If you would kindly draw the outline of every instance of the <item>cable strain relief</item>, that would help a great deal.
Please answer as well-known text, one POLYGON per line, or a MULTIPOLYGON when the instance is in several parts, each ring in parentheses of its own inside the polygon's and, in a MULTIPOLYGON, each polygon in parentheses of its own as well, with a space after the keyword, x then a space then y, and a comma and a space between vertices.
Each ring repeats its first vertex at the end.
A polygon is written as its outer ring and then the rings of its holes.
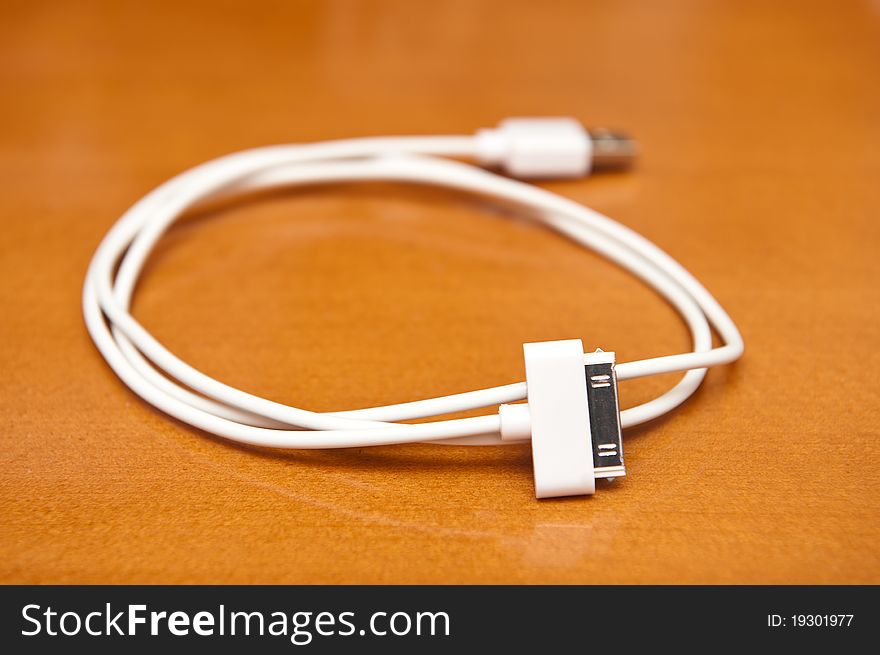
POLYGON ((478 165, 487 168, 500 168, 508 156, 510 143, 500 129, 496 128, 484 128, 477 131, 475 135, 475 158, 478 165))
POLYGON ((528 403, 518 403, 516 404, 503 404, 499 406, 499 412, 501 427, 500 431, 502 441, 506 442, 527 441, 531 439, 531 418, 528 403))

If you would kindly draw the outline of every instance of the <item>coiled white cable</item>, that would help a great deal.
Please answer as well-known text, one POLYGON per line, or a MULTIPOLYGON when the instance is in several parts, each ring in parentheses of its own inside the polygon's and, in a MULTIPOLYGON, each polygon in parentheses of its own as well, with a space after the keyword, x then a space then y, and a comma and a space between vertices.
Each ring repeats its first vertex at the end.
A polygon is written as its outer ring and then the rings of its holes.
MULTIPOLYGON (((618 380, 679 371, 687 372, 673 388, 649 402, 620 412, 623 428, 661 416, 684 402, 700 385, 708 367, 734 361, 743 352, 743 341, 733 321, 707 290, 678 263, 643 237, 609 218, 557 194, 444 157, 529 165, 529 150, 538 134, 510 135, 500 130, 471 137, 404 137, 370 138, 259 148, 212 160, 172 179, 142 198, 119 219, 99 245, 88 270, 82 295, 85 324, 99 350, 122 381, 144 400, 175 418, 216 435, 248 444, 284 448, 341 448, 428 441, 474 445, 501 444, 499 414, 414 424, 398 422, 513 402, 526 398, 525 382, 430 399, 378 407, 329 413, 312 412, 246 393, 199 372, 162 346, 129 312, 134 286, 152 249, 173 222, 186 211, 203 202, 268 188, 324 183, 385 181, 435 185, 492 198, 517 206, 540 221, 622 266, 651 286, 680 312, 692 335, 693 352, 617 364, 618 380), (713 348, 712 327, 724 344, 713 348)), ((557 143, 561 174, 571 174, 569 142, 557 143)), ((554 172, 544 153, 537 152, 531 160, 542 174, 554 172)), ((591 156, 588 146, 579 159, 591 156)))

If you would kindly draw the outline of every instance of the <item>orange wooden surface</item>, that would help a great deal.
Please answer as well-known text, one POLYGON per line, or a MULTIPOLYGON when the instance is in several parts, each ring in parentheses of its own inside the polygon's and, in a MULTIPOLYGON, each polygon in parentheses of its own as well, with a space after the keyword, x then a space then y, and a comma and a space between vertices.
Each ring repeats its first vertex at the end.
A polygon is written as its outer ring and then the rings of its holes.
MULTIPOLYGON (((880 83, 880 6, 875 2, 460 2, 320 2, 3 3, 0 18, 0 213, 3 223, 0 268, 0 581, 53 583, 300 582, 410 583, 517 582, 880 583, 880 469, 878 465, 880 83), (626 434, 628 477, 587 499, 535 502, 528 449, 419 446, 302 453, 240 448, 178 424, 143 404, 118 381, 95 351, 82 325, 78 299, 85 268, 100 237, 128 206, 163 179, 211 157, 253 145, 389 133, 467 133, 507 115, 573 114, 590 124, 625 127, 641 141, 642 157, 636 171, 547 186, 620 219, 671 252, 715 293, 742 328, 748 352, 737 365, 711 371, 702 390, 675 414, 626 434)), ((688 335, 672 310, 627 274, 554 235, 468 199, 428 190, 377 185, 311 189, 268 197, 185 221, 162 242, 137 296, 134 313, 168 347, 204 371, 250 391, 315 410, 344 409, 420 398, 522 380, 522 342, 577 337, 631 360, 685 350, 688 335)), ((624 407, 644 401, 675 381, 665 377, 622 384, 624 407)))

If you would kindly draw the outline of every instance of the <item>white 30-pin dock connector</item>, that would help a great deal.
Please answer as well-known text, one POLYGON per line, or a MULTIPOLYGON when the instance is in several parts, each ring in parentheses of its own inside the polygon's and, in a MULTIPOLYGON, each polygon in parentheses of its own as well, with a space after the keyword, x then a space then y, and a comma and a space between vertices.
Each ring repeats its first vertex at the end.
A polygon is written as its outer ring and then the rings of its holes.
POLYGON ((594 494, 596 477, 612 478, 625 475, 617 393, 617 382, 614 370, 614 353, 599 351, 585 355, 580 339, 524 344, 524 351, 529 404, 501 405, 500 410, 502 440, 519 441, 531 438, 536 494, 538 498, 594 494))

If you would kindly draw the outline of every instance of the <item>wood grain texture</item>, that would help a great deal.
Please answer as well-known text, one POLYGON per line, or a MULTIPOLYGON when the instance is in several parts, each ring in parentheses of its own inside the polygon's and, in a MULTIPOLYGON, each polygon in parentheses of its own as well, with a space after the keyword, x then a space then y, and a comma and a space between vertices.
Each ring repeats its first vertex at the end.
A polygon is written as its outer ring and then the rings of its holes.
MULTIPOLYGON (((880 6, 875 2, 458 2, 4 2, 0 11, 0 164, 2 229, 0 351, 0 581, 22 583, 658 583, 880 583, 880 467, 878 447, 880 134, 880 6), (672 253, 714 292, 742 328, 748 351, 739 364, 710 372, 704 387, 680 412, 626 434, 629 477, 587 499, 535 502, 528 448, 409 447, 290 453, 235 447, 174 422, 140 402, 117 380, 94 349, 82 325, 78 299, 85 267, 99 239, 125 208, 163 179, 213 156, 256 145, 386 133, 465 133, 509 115, 573 114, 590 124, 625 127, 640 139, 643 157, 634 172, 547 186, 618 218, 672 253)), ((472 200, 431 190, 377 185, 312 189, 270 196, 184 221, 169 234, 151 261, 134 312, 170 349, 211 375, 267 397, 322 411, 420 398, 522 380, 522 342, 573 337, 616 351, 622 361, 683 351, 688 335, 672 310, 629 276, 561 238, 472 200)), ((624 407, 643 401, 675 382, 666 378, 623 383, 624 407)))

